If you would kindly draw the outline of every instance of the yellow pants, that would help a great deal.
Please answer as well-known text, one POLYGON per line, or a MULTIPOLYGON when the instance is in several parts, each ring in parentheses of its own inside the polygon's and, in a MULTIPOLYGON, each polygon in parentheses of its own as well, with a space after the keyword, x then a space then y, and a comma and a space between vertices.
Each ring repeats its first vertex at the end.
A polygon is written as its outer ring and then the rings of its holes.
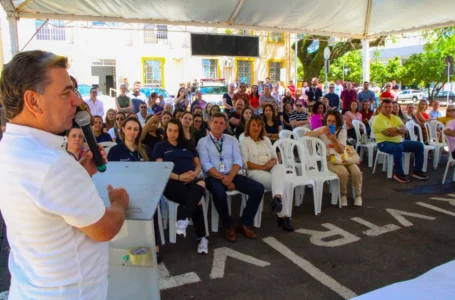
POLYGON ((349 176, 351 176, 351 180, 355 190, 355 196, 361 196, 362 190, 362 177, 363 179, 362 173, 359 168, 357 164, 343 165, 333 164, 329 159, 327 163, 328 165, 328 169, 338 175, 340 182, 340 187, 341 195, 343 196, 347 195, 348 190, 347 186, 349 181, 349 176))

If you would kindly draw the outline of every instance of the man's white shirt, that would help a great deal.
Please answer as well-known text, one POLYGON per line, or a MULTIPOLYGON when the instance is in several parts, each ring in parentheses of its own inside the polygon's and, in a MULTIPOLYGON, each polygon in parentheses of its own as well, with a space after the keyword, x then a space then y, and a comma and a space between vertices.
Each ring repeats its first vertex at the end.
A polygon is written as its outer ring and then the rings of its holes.
POLYGON ((50 133, 29 127, 8 123, 6 131, 0 145, 0 163, 3 175, 0 181, 0 209, 8 228, 8 239, 11 249, 9 256, 9 268, 11 275, 10 299, 107 299, 108 244, 93 241, 78 228, 86 227, 95 223, 102 218, 105 212, 105 207, 87 171, 71 156, 62 148, 63 138, 50 133))
POLYGON ((89 106, 92 116, 99 116, 104 117, 104 107, 103 102, 102 102, 99 100, 97 98, 94 104, 91 99, 90 99, 86 101, 86 104, 89 106))
POLYGON ((142 127, 144 127, 146 122, 146 117, 147 119, 148 113, 147 116, 144 118, 141 113, 142 112, 138 112, 137 114, 139 122, 140 122, 142 127))

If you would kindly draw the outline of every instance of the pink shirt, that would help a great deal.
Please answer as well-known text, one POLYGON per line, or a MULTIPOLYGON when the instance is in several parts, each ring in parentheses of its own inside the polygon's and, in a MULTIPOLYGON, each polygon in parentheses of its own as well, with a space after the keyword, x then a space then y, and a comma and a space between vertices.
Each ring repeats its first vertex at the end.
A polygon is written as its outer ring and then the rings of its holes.
POLYGON ((312 129, 312 130, 316 129, 320 127, 322 127, 323 123, 322 121, 324 117, 323 115, 322 117, 318 114, 313 114, 310 120, 311 125, 312 129))
MULTIPOLYGON (((362 122, 362 115, 358 112, 355 113, 357 114, 353 114, 351 111, 347 111, 344 116, 346 120, 346 118, 350 118, 352 120, 357 120, 361 122, 362 122)), ((352 129, 354 128, 352 124, 349 126, 346 121, 345 127, 348 129, 352 129)))

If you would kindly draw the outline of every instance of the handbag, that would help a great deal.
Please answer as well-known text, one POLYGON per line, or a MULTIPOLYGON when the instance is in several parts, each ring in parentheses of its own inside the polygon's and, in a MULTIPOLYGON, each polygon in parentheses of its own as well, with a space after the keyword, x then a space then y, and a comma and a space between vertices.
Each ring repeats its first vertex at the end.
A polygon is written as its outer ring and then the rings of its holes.
POLYGON ((361 134, 361 136, 360 141, 359 141, 361 145, 366 145, 368 142, 368 137, 366 133, 365 133, 361 134))
POLYGON ((354 147, 348 145, 344 147, 344 152, 340 154, 340 153, 331 154, 330 157, 331 162, 336 165, 342 165, 359 164, 360 162, 360 158, 354 147))

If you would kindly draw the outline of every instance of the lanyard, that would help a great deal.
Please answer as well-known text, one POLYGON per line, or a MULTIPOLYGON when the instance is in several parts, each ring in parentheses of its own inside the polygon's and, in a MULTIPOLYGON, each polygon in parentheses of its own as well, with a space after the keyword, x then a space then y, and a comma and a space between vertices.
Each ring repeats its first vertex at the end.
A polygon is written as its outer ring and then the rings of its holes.
POLYGON ((220 156, 222 155, 223 142, 223 138, 221 138, 220 143, 213 139, 211 135, 210 138, 215 146, 220 156))
POLYGON ((130 151, 129 153, 130 155, 134 160, 135 161, 141 161, 141 158, 139 153, 139 151, 137 156, 133 154, 134 153, 130 151))

